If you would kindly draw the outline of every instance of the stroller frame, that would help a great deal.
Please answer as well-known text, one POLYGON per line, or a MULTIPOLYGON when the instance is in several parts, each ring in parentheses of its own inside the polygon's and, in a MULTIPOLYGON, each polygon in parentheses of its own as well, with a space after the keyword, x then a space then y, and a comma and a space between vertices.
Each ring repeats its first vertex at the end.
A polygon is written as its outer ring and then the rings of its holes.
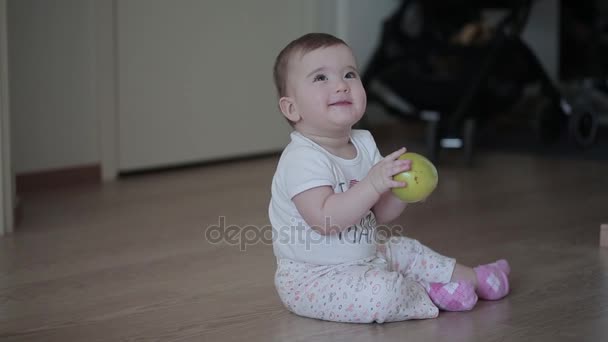
MULTIPOLYGON (((543 141, 552 142, 558 139, 569 118, 583 121, 582 115, 573 115, 575 110, 562 95, 545 71, 537 57, 520 37, 528 19, 532 4, 532 0, 508 1, 493 1, 489 6, 487 1, 471 1, 471 5, 479 12, 484 9, 506 9, 508 12, 494 28, 494 33, 482 49, 451 45, 446 42, 438 47, 422 38, 411 38, 402 31, 402 19, 410 6, 418 2, 414 0, 405 0, 394 14, 385 20, 379 44, 366 68, 362 78, 370 100, 379 103, 392 114, 404 119, 417 118, 425 121, 427 126, 426 141, 429 158, 437 163, 441 148, 464 148, 465 162, 470 166, 473 162, 474 147, 480 116, 475 111, 476 103, 488 79, 499 63, 502 54, 516 49, 535 77, 519 84, 520 92, 526 82, 534 81, 540 84, 540 92, 550 101, 536 113, 537 133, 543 141), (409 111, 405 111, 375 91, 373 85, 385 75, 390 66, 402 63, 405 59, 424 57, 429 51, 460 54, 481 53, 481 62, 466 81, 468 85, 460 95, 456 104, 452 106, 436 106, 428 102, 409 111), (410 46, 405 54, 393 54, 390 47, 396 43, 404 43, 410 46)), ((436 6, 454 6, 462 2, 444 1, 437 2, 436 6)), ((586 144, 591 139, 583 134, 574 134, 574 137, 583 136, 586 144)), ((597 121, 592 112, 585 120, 597 121)), ((424 6, 432 6, 433 1, 424 0, 424 6)), ((397 94, 406 99, 408 94, 397 94)))

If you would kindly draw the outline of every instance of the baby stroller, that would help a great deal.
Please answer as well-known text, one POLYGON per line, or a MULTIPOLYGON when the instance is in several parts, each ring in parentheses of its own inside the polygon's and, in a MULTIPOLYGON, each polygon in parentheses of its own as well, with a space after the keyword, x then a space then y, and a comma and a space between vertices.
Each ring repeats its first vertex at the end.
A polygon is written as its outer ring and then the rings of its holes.
POLYGON ((426 120, 427 129, 426 138, 429 158, 437 162, 441 148, 463 148, 466 162, 470 165, 473 160, 473 150, 477 133, 491 119, 497 108, 511 108, 521 99, 524 91, 534 85, 543 101, 539 101, 531 120, 540 139, 546 142, 556 142, 568 126, 577 133, 571 136, 579 146, 591 145, 597 118, 587 111, 579 112, 568 103, 546 73, 538 59, 520 37, 528 18, 532 2, 528 0, 485 1, 481 0, 404 0, 396 12, 384 22, 380 43, 363 74, 363 83, 368 93, 369 102, 378 102, 390 113, 405 119, 426 120), (491 27, 482 21, 482 11, 488 9, 502 10, 505 14, 491 27))

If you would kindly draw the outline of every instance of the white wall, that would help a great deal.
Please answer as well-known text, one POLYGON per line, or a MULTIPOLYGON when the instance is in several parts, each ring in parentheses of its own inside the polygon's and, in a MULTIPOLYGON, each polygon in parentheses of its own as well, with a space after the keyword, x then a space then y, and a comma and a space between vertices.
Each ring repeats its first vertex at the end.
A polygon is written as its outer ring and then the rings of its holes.
POLYGON ((337 22, 336 18, 337 4, 338 0, 316 0, 316 7, 319 13, 315 16, 316 20, 315 26, 317 27, 317 31, 332 34, 337 36, 337 22))
POLYGON ((94 84, 94 46, 92 0, 8 0, 9 49, 11 106, 12 119, 13 162, 16 173, 51 169, 96 163, 100 160, 98 137, 98 119, 95 113, 94 84))
MULTIPOLYGON (((13 159, 17 173, 46 170, 101 162, 103 157, 104 167, 112 157, 105 154, 117 154, 108 138, 118 140, 113 130, 117 130, 116 119, 107 119, 117 110, 111 102, 116 99, 108 85, 113 81, 106 72, 111 72, 112 63, 106 61, 114 55, 98 49, 110 46, 108 32, 96 32, 95 28, 112 26, 99 23, 111 17, 107 13, 112 0, 7 0, 9 13, 11 70, 15 80, 11 83, 13 115, 15 119, 12 126, 13 136, 13 159)), ((112 179, 112 170, 104 171, 104 178, 112 179)), ((292 20, 300 20, 302 13, 298 13, 292 20)), ((127 0, 117 0, 119 4, 127 0)), ((318 5, 325 0, 317 0, 318 5)))
POLYGON ((349 43, 355 54, 360 69, 363 69, 367 64, 378 43, 380 36, 382 23, 385 18, 394 12, 402 0, 338 0, 338 9, 343 11, 342 15, 338 15, 340 19, 338 25, 344 26, 338 28, 338 34, 349 43))
MULTIPOLYGON (((95 49, 112 43, 98 44, 100 32, 95 33, 96 19, 93 12, 94 6, 108 2, 113 0, 5 0, 8 6, 10 83, 12 118, 13 164, 17 173, 99 163, 102 158, 99 143, 100 125, 106 119, 105 115, 113 115, 113 105, 105 102, 112 101, 113 97, 108 86, 112 79, 100 81, 96 76, 95 70, 110 70, 109 66, 100 67, 98 63, 113 55, 95 49), (99 98, 101 82, 103 87, 104 98, 97 99, 95 93, 99 98)), ((401 0, 316 0, 319 13, 316 19, 317 30, 336 34, 346 39, 353 48, 361 68, 365 67, 378 41, 382 20, 397 7, 401 0)), ((557 32, 551 28, 556 27, 559 13, 556 0, 539 0, 534 9, 525 37, 532 45, 551 74, 556 75, 558 61, 557 32)), ((102 33, 104 39, 109 40, 108 33, 102 33)), ((112 135, 104 134, 104 140, 112 135)))
POLYGON ((278 111, 275 91, 272 82, 272 66, 277 53, 286 43, 315 28, 314 2, 295 0, 266 0, 257 2, 238 0, 133 0, 118 2, 118 55, 119 167, 122 172, 279 151, 287 144, 290 128, 278 111))
MULTIPOLYGON (((365 0, 336 0, 328 2, 336 3, 336 12, 334 21, 336 22, 336 34, 350 45, 355 55, 360 71, 363 72, 367 66, 373 53, 376 49, 380 39, 383 21, 394 12, 401 2, 401 0, 377 0, 373 1, 365 0)), ((389 122, 394 119, 388 116, 381 107, 371 104, 367 107, 366 116, 370 123, 379 124, 384 124, 389 122)))
POLYGON ((546 71, 553 80, 557 80, 559 65, 559 0, 538 0, 534 2, 528 23, 523 33, 523 38, 537 55, 546 71))

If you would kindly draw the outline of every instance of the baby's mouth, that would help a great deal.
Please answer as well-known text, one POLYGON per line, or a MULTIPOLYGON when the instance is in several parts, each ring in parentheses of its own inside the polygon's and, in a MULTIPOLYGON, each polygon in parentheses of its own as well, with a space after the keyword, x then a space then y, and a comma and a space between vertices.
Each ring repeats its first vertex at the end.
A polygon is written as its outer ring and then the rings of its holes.
POLYGON ((340 100, 342 101, 338 101, 330 103, 330 106, 344 106, 351 105, 352 103, 351 101, 345 100, 340 100))

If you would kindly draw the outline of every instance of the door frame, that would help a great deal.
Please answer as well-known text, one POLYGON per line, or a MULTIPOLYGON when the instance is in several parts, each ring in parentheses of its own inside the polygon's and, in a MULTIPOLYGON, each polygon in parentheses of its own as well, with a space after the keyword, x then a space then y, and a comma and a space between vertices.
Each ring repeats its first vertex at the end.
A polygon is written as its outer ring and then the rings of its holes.
POLYGON ((118 159, 119 153, 118 148, 119 144, 118 109, 118 90, 117 37, 117 0, 93 0, 92 14, 94 37, 91 43, 91 49, 95 58, 93 77, 96 101, 95 110, 99 119, 99 131, 102 178, 104 182, 116 180, 118 176, 118 159))
POLYGON ((7 0, 0 0, 0 236, 7 234, 12 232, 14 227, 14 201, 15 197, 14 188, 14 173, 12 169, 11 156, 9 89, 8 72, 7 30, 7 0))

